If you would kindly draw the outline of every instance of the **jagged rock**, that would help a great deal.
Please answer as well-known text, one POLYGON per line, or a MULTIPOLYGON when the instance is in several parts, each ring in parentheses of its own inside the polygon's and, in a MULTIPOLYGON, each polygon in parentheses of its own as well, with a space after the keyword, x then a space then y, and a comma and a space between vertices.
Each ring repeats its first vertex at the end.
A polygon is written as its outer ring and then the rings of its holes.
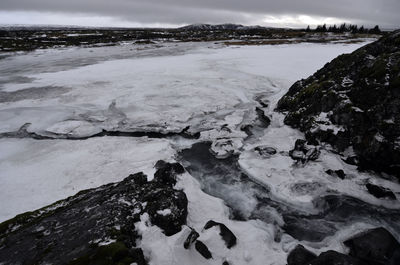
POLYGON ((332 176, 337 177, 343 180, 344 178, 345 180, 346 175, 343 170, 340 169, 338 170, 327 169, 329 170, 325 171, 327 174, 332 176))
POLYGON ((396 200, 396 197, 393 192, 389 189, 382 187, 369 183, 366 184, 366 185, 368 192, 377 198, 385 198, 393 200, 396 200))
POLYGON ((204 227, 206 230, 210 228, 215 226, 219 226, 220 230, 220 235, 224 241, 226 246, 230 249, 232 247, 236 245, 237 239, 236 237, 230 229, 225 225, 221 223, 216 222, 212 220, 209 220, 204 227))
POLYGON ((267 146, 258 146, 254 148, 255 151, 259 153, 259 155, 265 158, 269 158, 273 155, 277 153, 277 150, 275 148, 267 146))
POLYGON ((318 257, 316 255, 302 246, 303 245, 297 245, 289 254, 287 260, 288 265, 301 265, 308 264, 308 263, 318 257))
POLYGON ((350 255, 357 258, 361 259, 366 263, 370 265, 384 265, 388 264, 392 265, 396 264, 400 264, 400 245, 398 241, 385 229, 381 227, 369 230, 359 234, 344 242, 344 244, 350 248, 350 255))
MULTIPOLYGON (((0 263, 9 264, 129 264, 133 263, 146 264, 143 255, 142 250, 136 247, 136 242, 141 239, 135 229, 135 223, 140 221, 140 216, 147 213, 152 224, 160 227, 166 235, 171 235, 180 231, 182 225, 186 223, 187 209, 187 198, 183 191, 173 189, 172 185, 158 181, 156 177, 153 181, 147 182, 147 178, 142 172, 128 176, 122 182, 108 184, 98 188, 82 191, 75 195, 38 210, 19 215, 14 218, 0 224, 0 263)), ((175 164, 170 173, 182 172, 182 168, 175 164)), ((167 173, 163 172, 165 178, 167 173)))
POLYGON ((313 260, 308 263, 304 263, 304 265, 367 265, 358 259, 350 256, 335 251, 330 250, 320 254, 317 258, 313 260))
POLYGON ((307 79, 296 82, 279 102, 277 109, 281 111, 287 111, 285 123, 304 132, 307 140, 315 143, 319 141, 330 143, 339 152, 344 152, 347 148, 352 147, 358 159, 349 158, 348 163, 356 164, 362 169, 369 169, 394 175, 400 178, 400 147, 398 139, 400 139, 400 44, 400 31, 395 31, 375 42, 367 45, 349 54, 339 56, 307 79))
POLYGON ((195 230, 193 229, 192 228, 190 233, 186 239, 184 243, 184 248, 187 249, 189 248, 191 244, 192 244, 196 241, 199 236, 199 233, 195 230))
POLYGON ((320 154, 319 148, 317 147, 307 145, 305 140, 299 139, 297 140, 296 140, 294 149, 289 151, 289 154, 292 159, 298 161, 302 161, 300 162, 305 163, 308 161, 313 161, 317 160, 320 154))
POLYGON ((211 253, 205 244, 199 240, 197 240, 195 244, 195 248, 203 257, 207 259, 211 259, 212 258, 212 254, 211 253))

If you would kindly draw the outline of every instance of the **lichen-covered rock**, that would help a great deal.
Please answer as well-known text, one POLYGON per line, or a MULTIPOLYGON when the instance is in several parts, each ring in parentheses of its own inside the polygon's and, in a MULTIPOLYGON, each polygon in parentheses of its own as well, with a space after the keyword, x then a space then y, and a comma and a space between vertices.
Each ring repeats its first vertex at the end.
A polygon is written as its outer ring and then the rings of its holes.
POLYGON ((291 87, 286 95, 279 101, 277 109, 281 111, 287 111, 285 123, 304 132, 309 142, 328 142, 340 152, 352 147, 358 159, 358 163, 361 168, 385 172, 400 177, 400 31, 396 31, 383 37, 379 40, 363 47, 350 54, 341 55, 308 78, 297 82, 291 87))
MULTIPOLYGON (((139 221, 141 215, 147 213, 152 224, 160 227, 167 236, 177 233, 186 222, 187 210, 187 199, 184 192, 173 188, 168 181, 160 181, 157 177, 152 181, 147 182, 147 177, 140 172, 129 176, 121 182, 109 184, 93 189, 82 191, 75 195, 33 212, 27 212, 0 224, 0 263, 9 264, 133 264, 131 263, 146 264, 141 249, 136 247, 136 243, 140 238, 135 229, 135 223, 139 221)), ((167 169, 160 173, 162 180, 174 179, 179 172, 183 172, 183 168, 177 164, 164 163, 161 168, 167 169)))

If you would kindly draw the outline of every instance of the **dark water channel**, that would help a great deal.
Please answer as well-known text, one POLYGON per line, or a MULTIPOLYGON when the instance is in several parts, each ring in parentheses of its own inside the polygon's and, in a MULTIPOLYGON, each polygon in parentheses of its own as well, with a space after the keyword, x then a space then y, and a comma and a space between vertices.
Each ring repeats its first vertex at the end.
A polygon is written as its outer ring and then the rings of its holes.
POLYGON ((191 148, 180 151, 180 160, 191 175, 197 179, 202 185, 202 190, 208 194, 222 199, 231 210, 231 218, 240 220, 259 219, 269 223, 275 223, 284 231, 297 239, 315 242, 321 241, 328 236, 334 235, 337 231, 356 222, 360 222, 376 226, 384 226, 398 238, 400 234, 400 211, 372 205, 355 198, 339 195, 326 195, 315 200, 314 204, 319 210, 319 214, 310 214, 300 211, 292 206, 277 202, 271 199, 269 189, 254 182, 241 171, 238 164, 238 156, 232 156, 226 159, 216 159, 209 150, 210 143, 195 143, 191 148), (280 221, 276 211, 283 217, 284 224, 280 221))

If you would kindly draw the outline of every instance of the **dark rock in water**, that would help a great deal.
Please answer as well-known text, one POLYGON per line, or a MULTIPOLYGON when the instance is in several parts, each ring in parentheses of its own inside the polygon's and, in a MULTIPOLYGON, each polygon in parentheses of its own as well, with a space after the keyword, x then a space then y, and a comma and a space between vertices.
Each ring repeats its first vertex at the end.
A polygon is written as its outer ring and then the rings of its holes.
POLYGON ((277 153, 277 150, 275 148, 267 146, 258 146, 253 149, 258 152, 260 156, 267 158, 268 158, 277 153))
POLYGON ((229 262, 225 261, 221 264, 224 265, 230 265, 229 262))
POLYGON ((266 128, 267 127, 269 126, 271 122, 271 118, 266 114, 264 110, 258 107, 256 107, 256 112, 258 116, 258 117, 263 124, 264 124, 266 128))
POLYGON ((185 170, 184 170, 183 166, 178 163, 168 163, 164 161, 161 160, 156 163, 155 167, 157 170, 155 174, 154 173, 155 181, 163 183, 168 185, 172 185, 172 186, 176 184, 176 175, 184 173, 185 170))
POLYGON ((143 255, 142 250, 136 247, 136 242, 141 239, 135 229, 135 222, 140 221, 141 214, 148 213, 151 223, 163 229, 166 235, 171 235, 181 230, 181 226, 186 223, 187 209, 187 198, 183 191, 175 190, 169 185, 156 181, 147 182, 147 177, 140 172, 129 176, 121 182, 109 184, 93 189, 82 191, 75 195, 33 212, 27 212, 0 224, 0 261, 5 264, 129 264, 133 263, 146 264, 143 255))
POLYGON ((345 180, 346 175, 343 170, 339 169, 341 170, 332 170, 330 169, 324 172, 328 173, 327 174, 332 176, 337 177, 343 180, 344 178, 345 180))
POLYGON ((290 265, 299 265, 310 264, 308 263, 318 257, 317 256, 317 255, 306 249, 301 245, 297 245, 289 254, 287 260, 287 264, 290 265))
POLYGON ((299 140, 296 140, 294 149, 289 151, 289 154, 292 159, 298 161, 302 161, 300 162, 305 163, 308 161, 313 161, 317 160, 320 154, 319 148, 317 147, 312 146, 308 146, 306 141, 301 139, 297 139, 299 140))
POLYGON ((248 124, 244 125, 243 124, 240 128, 240 130, 245 132, 248 136, 252 136, 253 134, 252 130, 253 126, 248 124))
POLYGON ((400 264, 400 244, 386 229, 382 228, 376 228, 367 231, 355 236, 350 239, 345 241, 344 244, 350 248, 350 255, 358 258, 362 260, 367 264, 372 265, 400 264))
POLYGON ((207 259, 211 259, 212 258, 212 254, 211 253, 207 247, 204 243, 198 240, 197 240, 195 244, 195 248, 203 257, 207 259))
POLYGON ((317 258, 308 263, 303 264, 305 265, 356 265, 366 265, 368 264, 364 263, 358 259, 335 251, 329 250, 331 251, 324 252, 320 254, 317 258))
POLYGON ((287 112, 285 123, 304 132, 307 140, 326 142, 331 144, 339 153, 352 146, 358 160, 352 159, 347 162, 356 164, 362 169, 369 169, 394 175, 400 178, 400 146, 398 141, 400 134, 400 33, 399 30, 386 35, 376 42, 366 45, 350 54, 341 55, 307 78, 296 82, 279 102, 277 110, 287 112))
POLYGON ((196 241, 199 236, 199 233, 193 229, 192 229, 190 233, 184 243, 184 248, 187 249, 189 248, 191 244, 192 244, 196 241))
POLYGON ((222 238, 225 242, 225 244, 229 249, 234 246, 236 245, 237 239, 236 237, 230 229, 225 225, 221 223, 216 222, 212 220, 209 220, 204 227, 204 229, 208 229, 215 226, 219 226, 220 230, 220 234, 222 238))
POLYGON ((367 183, 366 186, 368 190, 368 192, 377 198, 388 198, 386 199, 396 200, 396 197, 393 192, 389 189, 382 187, 369 183, 367 183))

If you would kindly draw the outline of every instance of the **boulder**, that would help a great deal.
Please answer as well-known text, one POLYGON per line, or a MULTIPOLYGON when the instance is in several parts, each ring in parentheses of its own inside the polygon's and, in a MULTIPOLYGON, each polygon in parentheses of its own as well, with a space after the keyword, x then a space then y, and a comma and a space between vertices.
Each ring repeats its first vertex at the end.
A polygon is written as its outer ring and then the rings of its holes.
POLYGON ((307 141, 301 139, 297 139, 295 143, 294 149, 290 150, 289 153, 290 157, 298 162, 300 162, 305 163, 309 161, 313 161, 317 160, 320 154, 320 151, 318 147, 307 145, 307 141))
POLYGON ((287 265, 303 265, 307 264, 316 258, 317 258, 317 255, 316 255, 302 246, 303 245, 297 245, 289 254, 287 260, 287 265))
POLYGON ((195 244, 195 248, 203 257, 207 259, 211 259, 212 257, 212 255, 208 248, 204 243, 199 240, 197 240, 195 244))
POLYGON ((398 241, 394 238, 392 234, 385 229, 381 227, 363 232, 345 241, 344 244, 350 248, 350 252, 349 255, 358 258, 362 260, 369 265, 400 264, 400 245, 398 241))
POLYGON ((396 196, 395 195, 390 189, 382 187, 369 183, 367 183, 366 186, 368 192, 377 198, 384 198, 392 200, 396 200, 396 196))

